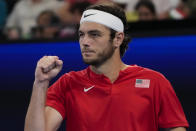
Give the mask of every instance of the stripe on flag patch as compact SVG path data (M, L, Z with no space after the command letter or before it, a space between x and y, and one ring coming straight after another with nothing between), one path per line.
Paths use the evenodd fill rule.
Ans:
M136 79L135 87L138 88L149 88L150 84L150 80L148 79Z

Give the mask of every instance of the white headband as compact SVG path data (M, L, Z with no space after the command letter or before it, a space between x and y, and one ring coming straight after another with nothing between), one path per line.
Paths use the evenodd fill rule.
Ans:
M109 13L104 12L99 10L90 9L85 11L84 12L81 18L80 23L81 25L84 22L93 22L101 24L113 29L114 30L120 32L124 32L124 26L122 21L117 17Z

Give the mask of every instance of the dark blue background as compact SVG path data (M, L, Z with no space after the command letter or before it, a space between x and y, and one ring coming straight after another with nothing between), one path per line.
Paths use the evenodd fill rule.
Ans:
M0 107L0 130L7 130L5 131L15 130L19 131L23 130L24 120L30 97L33 82L34 78L34 72L36 65L37 61L44 55L56 55L60 57L64 62L63 70L55 79L55 80L62 74L71 70L80 70L86 67L88 65L83 64L80 53L79 43L75 42L50 42L30 43L14 43L10 44L2 43L0 46ZM196 36L191 36L181 36L159 37L138 38L134 38L130 44L128 50L123 58L123 61L128 64L135 64L149 68L153 69L160 72L166 76L170 81L174 88L181 102L188 120L191 126L190 131L196 131L196 126L194 126L196 114L195 102L196 74ZM63 131L63 128L59 129Z

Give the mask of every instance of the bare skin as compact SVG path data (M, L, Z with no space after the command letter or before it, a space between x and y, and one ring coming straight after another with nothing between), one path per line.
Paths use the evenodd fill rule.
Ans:
M164 130L166 131L186 131L186 128L182 127L174 127L176 128L170 128Z
M45 107L46 93L47 89L49 85L49 81L53 78L61 71L63 62L56 56L45 56L38 61L35 73L35 79L33 87L32 95L30 103L26 117L25 124L25 131L53 131L57 130L60 125L61 121L63 120L60 114L55 110L50 107Z
M124 33L120 33L118 32L112 42L108 40L110 40L110 33L109 29L102 25L90 22L85 22L80 25L79 33L80 39L80 44L82 55L84 62L89 63L95 63L99 60L99 64L92 64L90 67L94 72L99 74L103 74L109 78L112 83L117 79L120 71L125 69L129 66L123 63L120 57L120 52L119 48L124 38ZM49 81L53 78L59 73L62 68L62 61L58 57L54 56L45 56L38 62L35 74L35 80L31 99L26 118L25 125L25 131L56 131L59 127L63 119L59 112L54 109L50 107L45 107L46 96L46 92L49 84ZM178 128L166 129L166 131L186 131L186 129L182 127L176 127ZM105 61L105 56L108 56ZM111 50L112 47L115 50Z
M123 63L120 57L120 53L119 49L122 42L124 38L124 34L122 33L117 33L115 39L114 37L113 43L111 43L109 42L110 36L109 37L110 32L107 28L99 24L88 22L84 22L80 27L79 32L83 33L82 34L82 36L80 36L80 46L82 50L85 46L88 50L92 51L91 50L94 52L89 54L82 53L82 55L85 62L85 60L92 61L98 59L99 55L97 55L101 53L105 50L108 51L109 49L107 48L114 48L114 51L112 56L105 61L100 65L91 65L91 69L96 73L101 74L103 74L109 78L111 82L114 82L117 78L119 74L120 70L122 70L126 69L127 65ZM90 31L97 30L97 32L93 32L93 34L90 33L92 32Z

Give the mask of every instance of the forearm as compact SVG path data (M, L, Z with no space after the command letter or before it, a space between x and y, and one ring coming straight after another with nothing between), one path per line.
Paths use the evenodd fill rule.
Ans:
M25 121L25 125L24 130L27 131L45 131L49 124L52 124L46 121L49 121L56 116L57 112L56 115L54 112L51 116L49 111L49 116L45 115L45 111L46 93L49 85L49 81L53 78L59 73L62 68L63 62L56 56L44 56L38 61L37 66L35 72L35 80L34 84L31 98ZM54 123L48 130L55 128L58 123ZM44 116L48 116L48 120L46 117ZM59 119L59 123L61 122Z
M44 113L45 115L45 110L46 92L49 85L49 82L45 82L39 83L35 81L34 84L31 98L29 106L26 117L25 124L25 131L44 131L45 129L45 118Z
M170 128L164 130L166 131L186 131L186 128L182 127L174 127L176 128Z

